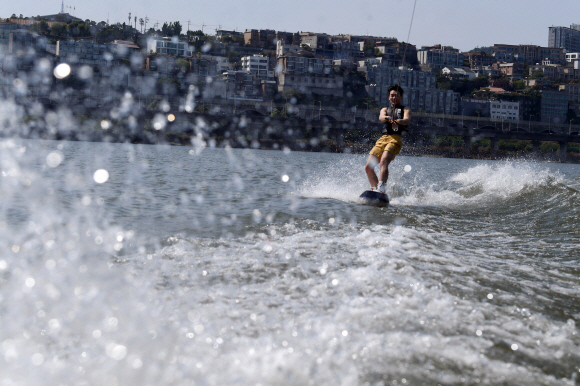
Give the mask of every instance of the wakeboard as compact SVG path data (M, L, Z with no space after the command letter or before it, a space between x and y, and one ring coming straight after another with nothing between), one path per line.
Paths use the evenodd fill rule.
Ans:
M363 192L360 196L360 200L361 200L363 204L368 205L380 206L384 207L389 205L389 198L385 193L369 190Z

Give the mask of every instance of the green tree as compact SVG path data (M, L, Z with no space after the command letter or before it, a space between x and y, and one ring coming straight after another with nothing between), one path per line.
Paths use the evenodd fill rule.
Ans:
M68 31L65 23L54 23L51 27L51 34L55 36L60 36L64 37L68 36Z
M182 71L180 72L186 73L190 71L190 63L188 60L181 58L180 58L176 60L176 66Z

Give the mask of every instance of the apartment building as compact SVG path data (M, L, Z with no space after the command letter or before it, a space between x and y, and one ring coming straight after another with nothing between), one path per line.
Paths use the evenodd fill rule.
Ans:
M270 58L267 56L255 54L251 56L245 56L241 58L241 62L242 70L248 72L255 74L260 79L266 81L275 81L275 77L274 72L270 68Z
M172 76L178 69L176 63L176 58L173 56L162 56L150 54L146 56L145 63L145 70L157 73L161 76Z
M278 91L281 92L290 89L294 89L311 96L314 93L324 95L331 95L339 97L343 96L343 77L332 73L333 60L325 57L315 56L308 52L301 51L297 53L289 52L278 58L278 65L282 70L278 75Z
M276 48L276 56L277 58L289 52L291 52L295 53L301 50L301 48L299 45L285 44L281 41L277 41Z
M553 27L549 27L548 40L548 46L551 48L560 48L565 50L568 52L576 52L580 51L580 30L572 27L577 27L577 25L572 25L571 28L564 27L560 26Z
M148 39L147 44L147 53L150 54L170 55L178 57L192 57L195 48L189 46L188 42L181 42L175 37L170 38L168 37L155 37L157 38Z
M260 80L256 78L255 74L245 71L226 71L219 76L219 80L225 84L226 92L226 99L239 100L249 100L262 101L263 99Z
M490 100L490 117L494 119L500 119L516 121L520 121L520 114L521 110L520 106L520 102L503 101L495 100Z
M522 79L524 74L524 69L525 67L523 63L519 63L515 62L516 63L496 63L491 66L499 71L498 72L503 74L510 78L511 81L518 80Z
M541 100L541 121L549 123L565 123L567 117L569 93L551 90L541 90L542 97Z
M244 33L244 43L253 47L260 47L264 48L275 47L278 41L280 41L284 44L299 45L301 37L300 34L296 33L266 29L246 29Z
M579 102L580 100L580 84L578 83L574 83L570 84L559 85L559 90L560 92L564 92L568 94L568 101L571 102Z
M468 52L463 54L465 60L466 58L469 63L470 68L476 68L480 66L488 66L498 61L493 55L490 55L484 52L478 52L480 53L472 52Z
M546 58L558 63L564 63L565 59L565 53L563 48L557 47L544 47L533 45L518 45L494 44L492 51L496 56L512 57L516 61L531 64L541 63Z
M309 73L305 72L297 73L284 73L278 74L278 91L281 92L292 89L297 90L307 95L317 94L322 95L331 95L337 97L343 97L343 76L319 73Z
M463 54L459 52L459 50L449 46L436 45L431 47L423 47L417 51L417 59L423 69L431 71L436 70L440 70L447 66L458 67L463 66Z
M544 76L553 80L569 81L580 78L580 70L575 68L571 66L564 66L553 64L546 64L542 65L533 65L529 67L529 76L536 72L540 72L544 74Z
M315 56L308 52L302 51L295 53L289 52L278 58L278 64L282 66L282 71L286 73L297 73L330 74L332 70L332 60L325 57Z
M441 70L442 74L447 75L452 75L463 78L470 79L475 78L476 76L475 72L471 71L471 69L463 67L446 67Z
M205 57L194 57L187 59L190 63L190 70L193 74L205 77L215 77L218 73L218 62L212 58L207 56Z

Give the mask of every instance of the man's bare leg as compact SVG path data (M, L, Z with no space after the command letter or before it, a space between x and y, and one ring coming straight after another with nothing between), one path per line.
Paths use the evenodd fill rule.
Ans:
M374 170L376 166L380 163L379 158L371 154L369 157L365 166L365 171L372 188L377 187L379 180Z
M394 158L394 157L389 151L384 151L380 160L380 181L385 183L385 186L388 179L389 172L388 171L388 167L390 163Z

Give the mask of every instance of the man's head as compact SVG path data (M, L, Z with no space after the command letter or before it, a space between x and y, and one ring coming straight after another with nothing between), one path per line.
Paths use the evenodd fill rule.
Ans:
M390 86L388 90L389 92L389 100L393 106L399 105L401 103L403 94L403 90L400 86L395 84L395 85Z

